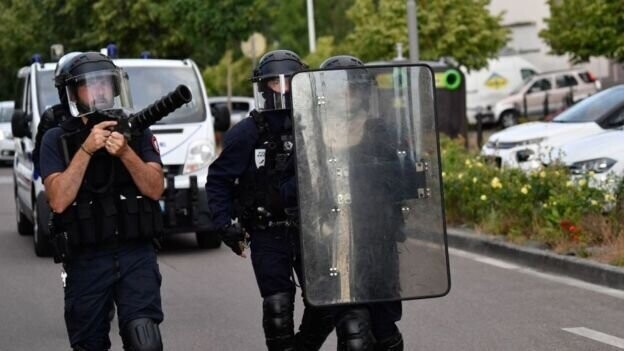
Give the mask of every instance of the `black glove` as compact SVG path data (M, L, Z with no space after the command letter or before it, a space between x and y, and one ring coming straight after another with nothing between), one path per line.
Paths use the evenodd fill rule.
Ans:
M232 249L232 251L238 255L241 255L244 249L244 242L246 235L243 229L238 222L233 224L229 224L223 227L220 231L220 235L221 239L226 245Z

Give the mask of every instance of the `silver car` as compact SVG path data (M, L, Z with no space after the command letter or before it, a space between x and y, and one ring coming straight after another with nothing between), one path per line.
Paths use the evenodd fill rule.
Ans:
M572 69L559 71L547 72L532 76L514 90L506 97L496 103L493 112L495 119L505 128L517 124L519 116L540 116L547 117L562 110L571 105L601 90L601 83L587 70Z
M2 101L0 104L0 162L7 164L12 164L15 150L15 147L11 129L11 118L13 113L14 105L14 101Z

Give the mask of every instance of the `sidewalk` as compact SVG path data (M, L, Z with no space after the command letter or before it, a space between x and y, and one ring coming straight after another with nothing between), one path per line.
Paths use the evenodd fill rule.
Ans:
M471 230L449 227L447 230L449 247L486 255L511 261L542 271L558 274L609 287L624 290L624 268L604 264L577 257L560 255L549 251L512 244L505 241L503 237L479 234Z

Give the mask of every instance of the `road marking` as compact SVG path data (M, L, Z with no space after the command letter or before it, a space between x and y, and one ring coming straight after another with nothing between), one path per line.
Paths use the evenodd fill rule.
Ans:
M624 339L613 336L600 332L588 328L580 327L574 328L562 328L564 331L585 337L620 349L624 349Z
M599 293L624 300L624 290L620 290L606 287L563 276L541 272L529 268L523 267L497 259L495 259L472 253L452 248L449 248L449 253L461 257L473 260L482 263L494 266L499 268L511 270L523 273L544 279L579 288Z
M11 176L0 176L0 184L12 184L13 182L13 177Z

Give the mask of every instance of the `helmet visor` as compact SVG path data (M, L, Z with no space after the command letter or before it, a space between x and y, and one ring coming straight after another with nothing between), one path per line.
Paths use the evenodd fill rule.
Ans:
M132 109L132 102L129 87L127 74L121 69L111 69L91 72L73 77L66 83L66 91L71 114L75 117L89 114L99 110L120 109L124 109L128 110Z
M277 76L264 79L253 83L253 86L256 108L259 112L266 111L292 109L292 101L290 87L290 75L281 74Z

